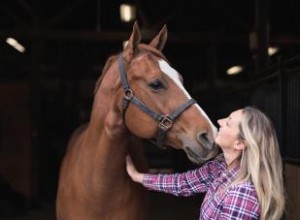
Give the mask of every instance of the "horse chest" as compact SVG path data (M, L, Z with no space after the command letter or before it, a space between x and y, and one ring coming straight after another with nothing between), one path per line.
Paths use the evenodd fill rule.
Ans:
M87 190L84 192L78 192L78 195L73 195L74 198L68 202L68 207L65 207L64 213L68 215L68 217L62 217L57 220L83 220L81 219L90 220L134 220L142 220L146 219L147 208L146 201L146 194L145 190L140 188L136 184L128 183L122 185L116 184L115 186L111 186L99 187L97 191L93 190Z

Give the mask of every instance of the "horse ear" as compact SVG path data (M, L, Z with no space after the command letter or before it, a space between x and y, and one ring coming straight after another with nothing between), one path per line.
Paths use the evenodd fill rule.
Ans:
M167 38L168 34L167 27L165 24L159 33L149 44L149 45L158 49L158 50L162 51L165 45Z
M137 51L138 47L138 45L141 41L141 32L139 28L138 22L136 21L135 21L133 26L133 30L126 46L124 50L124 59L128 62L130 62L132 59L134 55Z

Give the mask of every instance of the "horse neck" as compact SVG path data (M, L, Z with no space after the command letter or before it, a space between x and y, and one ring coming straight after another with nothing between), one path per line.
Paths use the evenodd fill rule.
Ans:
M118 71L117 63L115 61L107 70L106 72L102 73L102 76L101 81L96 90L94 98L92 110L91 114L90 123L95 123L99 125L99 121L102 124L105 119L109 113L109 112L114 111L119 115L118 112L118 99L120 98L121 94L121 86L120 79Z
M124 170L124 165L125 157L128 151L128 142L130 138L130 135L123 124L122 117L118 105L123 96L117 68L114 63L105 74L100 86L95 94L93 106L89 125L86 131L86 141L89 142L89 147L93 148L90 153L94 157L98 164L94 166L98 166L102 169L120 169L120 165Z

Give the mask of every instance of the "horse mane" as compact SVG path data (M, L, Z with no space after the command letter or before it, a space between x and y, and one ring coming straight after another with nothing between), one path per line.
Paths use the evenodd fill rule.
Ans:
M115 60L117 59L117 55L111 55L107 60L105 63L104 67L103 68L101 76L98 78L95 85L94 94L95 95L99 88L104 77L107 72L107 71Z

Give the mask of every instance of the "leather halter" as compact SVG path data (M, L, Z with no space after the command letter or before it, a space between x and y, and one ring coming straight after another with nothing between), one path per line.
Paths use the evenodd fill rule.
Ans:
M173 123L173 122L181 113L187 109L192 105L196 103L195 99L190 99L186 102L182 104L174 111L170 114L168 115L164 115L156 112L150 109L144 104L135 96L128 83L126 76L127 75L125 69L124 69L122 53L118 57L118 64L121 81L124 91L123 107L122 114L124 123L125 125L125 113L127 108L130 103L131 102L141 109L143 112L147 114L151 117L156 121L158 122L158 126L159 130L157 140L157 146L161 148L163 148L163 140L165 136L167 131L172 127Z

